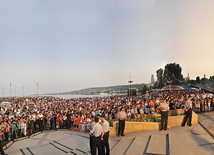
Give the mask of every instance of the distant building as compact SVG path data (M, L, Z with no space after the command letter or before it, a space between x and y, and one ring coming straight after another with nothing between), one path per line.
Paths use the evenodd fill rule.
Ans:
M154 85L155 84L154 75L152 73L151 78L151 84Z

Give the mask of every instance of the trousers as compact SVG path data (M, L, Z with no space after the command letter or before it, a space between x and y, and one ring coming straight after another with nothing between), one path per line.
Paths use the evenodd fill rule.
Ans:
M124 135L125 121L126 120L119 120L119 124L118 133L118 135L122 134L120 135Z
M109 155L110 154L109 147L109 141L108 143L109 139L108 141L109 137L109 132L106 132L103 137L103 141L101 141L102 153L102 155Z
M161 130L165 129L166 130L167 129L168 115L168 111L161 111Z
M91 153L92 155L96 155L96 152L98 148L98 155L101 155L102 154L101 141L101 136L97 137L93 137L93 148Z
M186 121L189 126L193 125L192 124L191 122L192 118L192 109L190 108L185 114L185 115L182 122L181 126L185 126L186 123ZM187 121L189 117L189 121L188 123Z

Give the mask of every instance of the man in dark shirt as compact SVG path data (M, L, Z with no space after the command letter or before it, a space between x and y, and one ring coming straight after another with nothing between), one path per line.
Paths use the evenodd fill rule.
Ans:
M174 107L175 105L172 99L170 102L168 100L167 102L169 105L170 110L174 110Z
M67 127L69 131L71 127L71 115L70 111L68 111L67 116Z
M6 154L5 153L3 149L3 141L4 140L0 139L0 151L1 155L8 155Z
M124 108L122 106L121 110L122 111L118 113L119 125L118 132L117 136L118 135L119 138L120 134L122 135L120 136L125 136L124 133L125 124L125 120L127 117L126 113Z

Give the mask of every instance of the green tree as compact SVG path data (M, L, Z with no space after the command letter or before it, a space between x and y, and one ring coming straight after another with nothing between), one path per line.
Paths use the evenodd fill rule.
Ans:
M139 89L139 92L143 93L141 94L146 94L148 92L149 94L150 90L149 87L147 85L143 85L142 89Z
M201 81L199 76L197 76L196 79L196 84L200 84L200 80Z
M175 63L169 63L171 64L167 64L164 69L164 80L167 84L169 81L173 81L173 75L176 76L174 77L180 80L183 80L182 69L180 65ZM178 81L174 81L174 84L179 84L179 83Z
M201 79L201 86L207 88L208 84L208 79L205 77Z
M210 76L209 81L211 89L212 88L214 88L214 76Z
M191 79L190 81L189 79L189 83L195 85L196 85L196 80Z
M162 68L158 69L156 72L157 80L155 84L156 87L160 89L161 88L164 86L164 73L163 75L164 72Z

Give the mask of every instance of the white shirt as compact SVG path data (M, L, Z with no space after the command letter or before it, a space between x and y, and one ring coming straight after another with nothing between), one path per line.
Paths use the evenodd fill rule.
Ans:
M40 114L37 116L41 118L39 119L43 119L43 115L41 114Z
M104 132L105 133L109 131L109 122L105 120L104 121L102 125Z
M160 108L163 108L168 109L169 111L169 106L166 102L164 103L160 103ZM166 111L168 110L163 110L161 109L161 111Z
M193 102L188 99L185 104L186 108L187 108L191 107L192 109L192 103Z
M101 136L102 132L103 132L103 128L102 127L99 123L95 123L95 124L92 129L91 132L95 137L97 137Z

